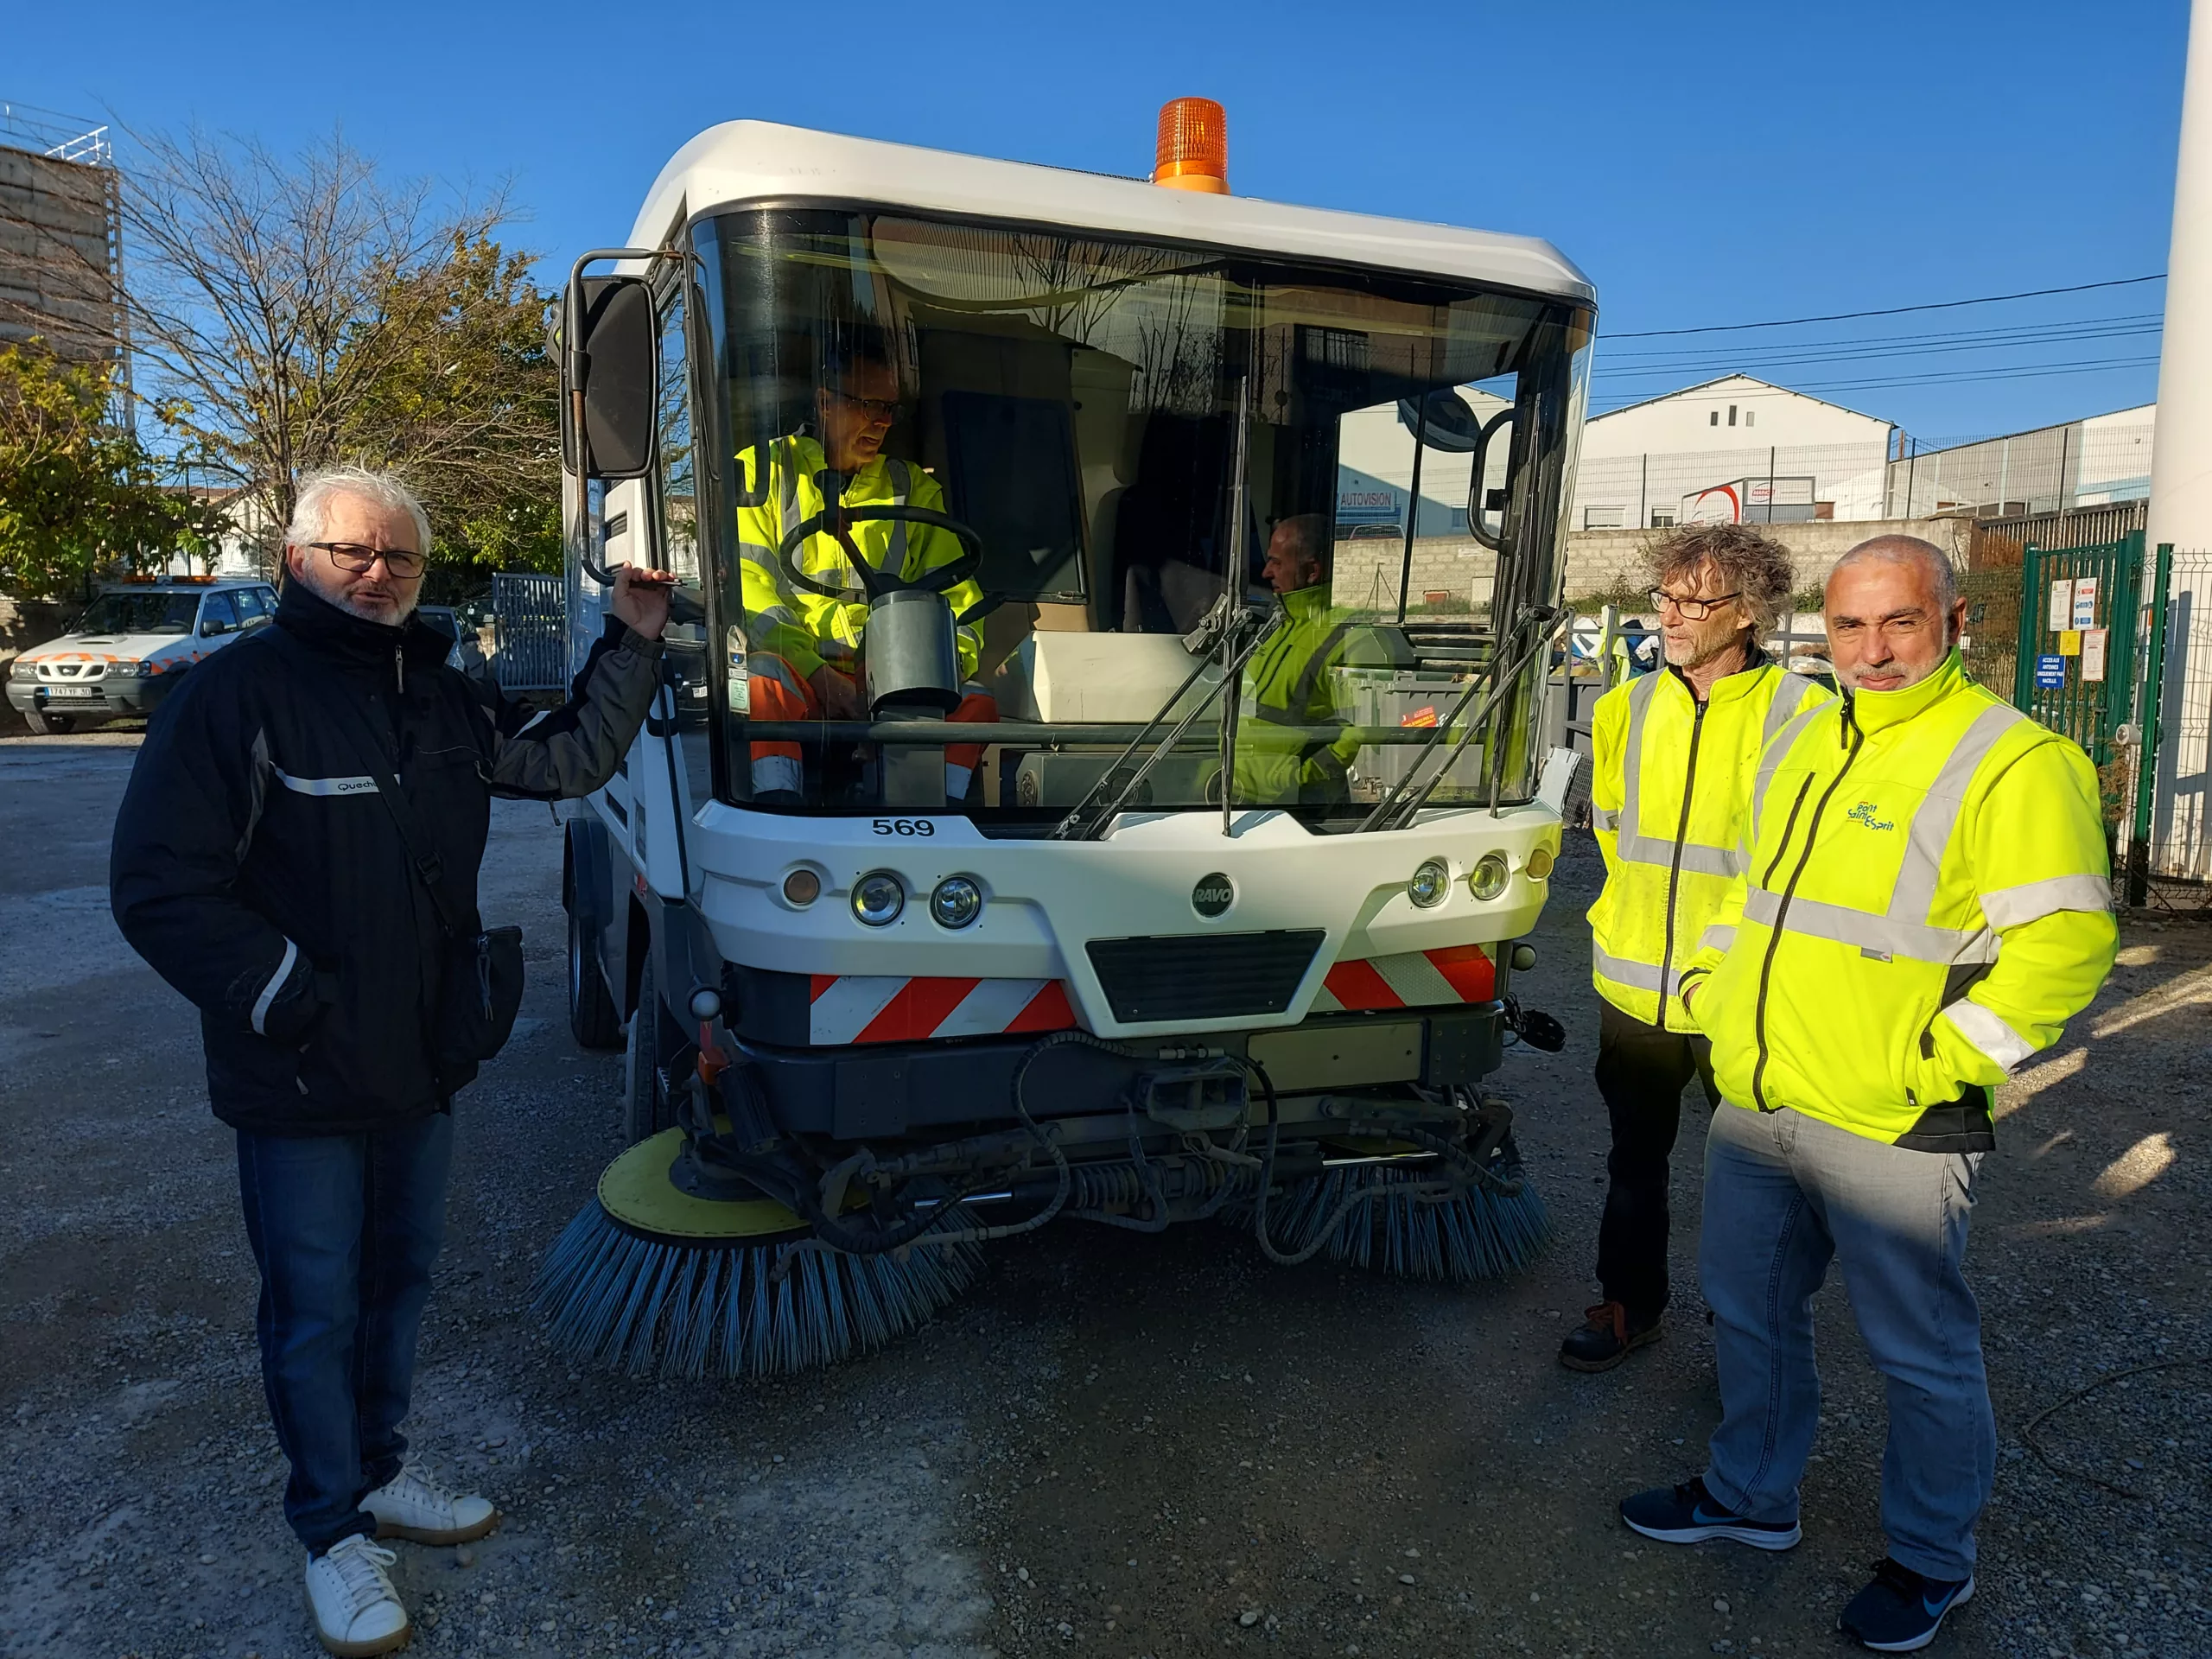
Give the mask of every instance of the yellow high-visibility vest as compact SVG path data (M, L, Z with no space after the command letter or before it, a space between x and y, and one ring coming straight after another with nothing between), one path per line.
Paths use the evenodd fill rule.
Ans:
M1249 660L1243 671L1234 772L1237 802L1249 804L1326 804L1351 799L1349 772L1359 752L1349 708L1333 671L1343 667L1412 667L1414 661L1401 631L1380 626L1375 614L1332 606L1326 583L1287 593L1280 600L1285 616ZM1316 728L1338 728L1335 740L1314 735Z
M1680 976L1741 869L1739 826L1761 749L1792 716L1830 696L1818 683L1763 659L1752 667L1718 680L1700 705L1683 675L1671 668L1637 677L1603 695L1592 713L1592 818L1608 873L1605 887L1592 911L1594 986L1605 999L1635 1019L1681 1032L1696 1029L1680 1005Z
M738 457L744 497L736 515L747 649L783 658L804 680L826 660L843 666L861 652L868 611L867 602L836 600L794 587L784 576L776 551L785 531L824 510L827 499L820 480L828 463L817 441L798 434L743 451ZM898 572L908 582L959 558L964 550L958 538L941 528L898 520L869 519L851 524L847 531L871 568ZM849 476L839 499L848 507L897 504L944 512L944 493L933 478L903 459L880 456ZM794 559L801 570L830 586L861 587L836 537L823 531L807 537ZM982 648L979 630L969 625L956 631L962 676L974 676ZM982 589L972 576L944 594L957 618L982 598Z
M1687 971L1693 1016L1712 1040L1713 1069L1726 1098L1744 1108L1796 1109L1872 1139L1935 1151L1973 1151L1991 1144L1988 1090L2058 1038L2066 1021L2089 1002L2111 967L2117 944L2097 777L2083 752L1967 678L1955 652L1928 680L1892 693L1862 692L1797 716L1764 755L1746 834L1750 863Z

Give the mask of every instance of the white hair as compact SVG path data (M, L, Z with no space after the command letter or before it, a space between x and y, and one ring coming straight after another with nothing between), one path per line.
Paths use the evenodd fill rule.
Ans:
M336 497L352 495L388 511L406 512L416 531L417 551L427 555L432 540L429 517L421 502L397 474L353 466L340 466L311 472L298 481L292 518L283 535L286 545L305 547L323 538L329 504Z

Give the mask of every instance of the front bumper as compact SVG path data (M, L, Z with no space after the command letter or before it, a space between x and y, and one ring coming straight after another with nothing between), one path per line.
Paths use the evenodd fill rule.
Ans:
M103 679L86 684L10 680L7 683L7 702L19 715L33 711L75 718L114 718L149 714L167 693L173 676Z
M1025 1035L831 1049L781 1047L740 1039L785 1129L846 1141L942 1135L957 1128L998 1128L1018 1123L1011 1091L1021 1063L1046 1039ZM1369 1090L1412 1084L1432 1089L1473 1084L1499 1065L1506 1026L1502 1002L1463 1007L1319 1016L1282 1029L1205 1033L1204 1046L1262 1065L1279 1096ZM1122 1114L1136 1078L1190 1052L1192 1039L1124 1039L1139 1058L1077 1043L1064 1043L1039 1057L1023 1080L1025 1105L1039 1122Z

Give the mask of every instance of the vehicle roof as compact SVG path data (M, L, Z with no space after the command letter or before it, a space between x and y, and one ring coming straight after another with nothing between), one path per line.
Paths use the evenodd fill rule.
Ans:
M1144 181L977 156L741 119L711 127L684 145L663 169L634 225L631 245L661 246L677 218L749 203L822 201L871 205L967 219L990 219L1470 281L1592 305L1596 291L1587 277L1547 240L1281 203L1248 196L1213 195L1156 187Z
M99 590L101 594L152 592L181 594L185 593L200 594L252 587L269 588L274 585L266 578L238 577L204 579L175 579L143 582L119 582L105 584Z

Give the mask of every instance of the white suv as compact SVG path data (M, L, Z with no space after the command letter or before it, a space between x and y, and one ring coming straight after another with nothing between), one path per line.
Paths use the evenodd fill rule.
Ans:
M23 652L9 666L6 697L35 733L62 733L114 718L147 714L193 664L274 618L277 594L263 581L166 581L118 586L100 594L69 632Z

